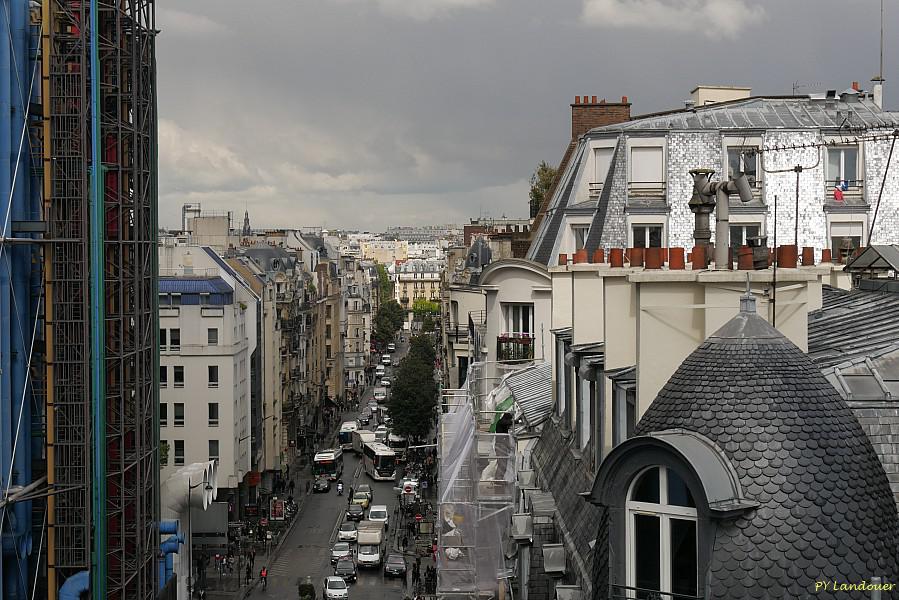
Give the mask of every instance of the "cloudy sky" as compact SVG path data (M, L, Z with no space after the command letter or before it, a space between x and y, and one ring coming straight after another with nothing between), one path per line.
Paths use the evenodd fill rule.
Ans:
M183 202L200 202L205 210L249 211L254 226L326 226L380 231L389 225L461 222L480 214L526 216L528 179L538 161L558 162L570 135L570 104L576 95L594 95L612 100L628 95L635 114L678 107L697 83L748 85L757 94L790 94L795 82L802 92L846 88L856 79L865 87L878 68L879 0L430 0L165 0L157 6L160 133L160 221L163 226L178 226ZM887 59L886 107L899 109L899 63ZM887 31L886 56L896 56L896 31ZM888 2L886 23L898 23L896 2Z

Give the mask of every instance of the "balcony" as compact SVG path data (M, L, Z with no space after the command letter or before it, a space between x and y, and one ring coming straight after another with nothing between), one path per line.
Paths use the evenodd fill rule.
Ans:
M467 341L469 333L468 326L467 324L459 323L447 323L444 327L444 331L447 338L449 340L456 343L463 343Z
M497 336L497 353L496 360L501 361L524 361L533 360L534 356L534 337L530 334L507 333Z
M589 197L592 199L598 198L601 194L604 186L604 182L589 182Z

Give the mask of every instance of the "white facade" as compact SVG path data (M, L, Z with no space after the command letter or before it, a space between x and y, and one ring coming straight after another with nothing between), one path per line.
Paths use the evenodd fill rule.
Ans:
M256 343L256 304L251 291L228 271L218 266L202 248L192 247L160 248L161 281L160 286L160 439L168 445L168 461L161 466L163 479L185 464L217 459L219 466L219 485L223 488L236 488L246 472L251 469L250 444L250 358Z

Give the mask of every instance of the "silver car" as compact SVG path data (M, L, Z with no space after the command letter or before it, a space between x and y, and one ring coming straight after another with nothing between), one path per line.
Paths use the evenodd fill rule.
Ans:
M346 521L340 525L338 532L338 541L347 542L356 542L358 535L357 524L351 521Z
M328 576L323 579L323 600L346 600L348 597L348 586L342 577L336 576Z
M336 564L339 559L345 557L352 558L353 554L350 544L346 542L336 542L332 548L330 560L332 564Z

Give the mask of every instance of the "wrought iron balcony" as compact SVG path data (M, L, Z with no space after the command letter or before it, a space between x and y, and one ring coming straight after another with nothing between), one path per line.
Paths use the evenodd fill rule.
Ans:
M530 334L510 333L502 334L497 337L497 360L502 361L522 361L533 360L534 356L534 337Z

